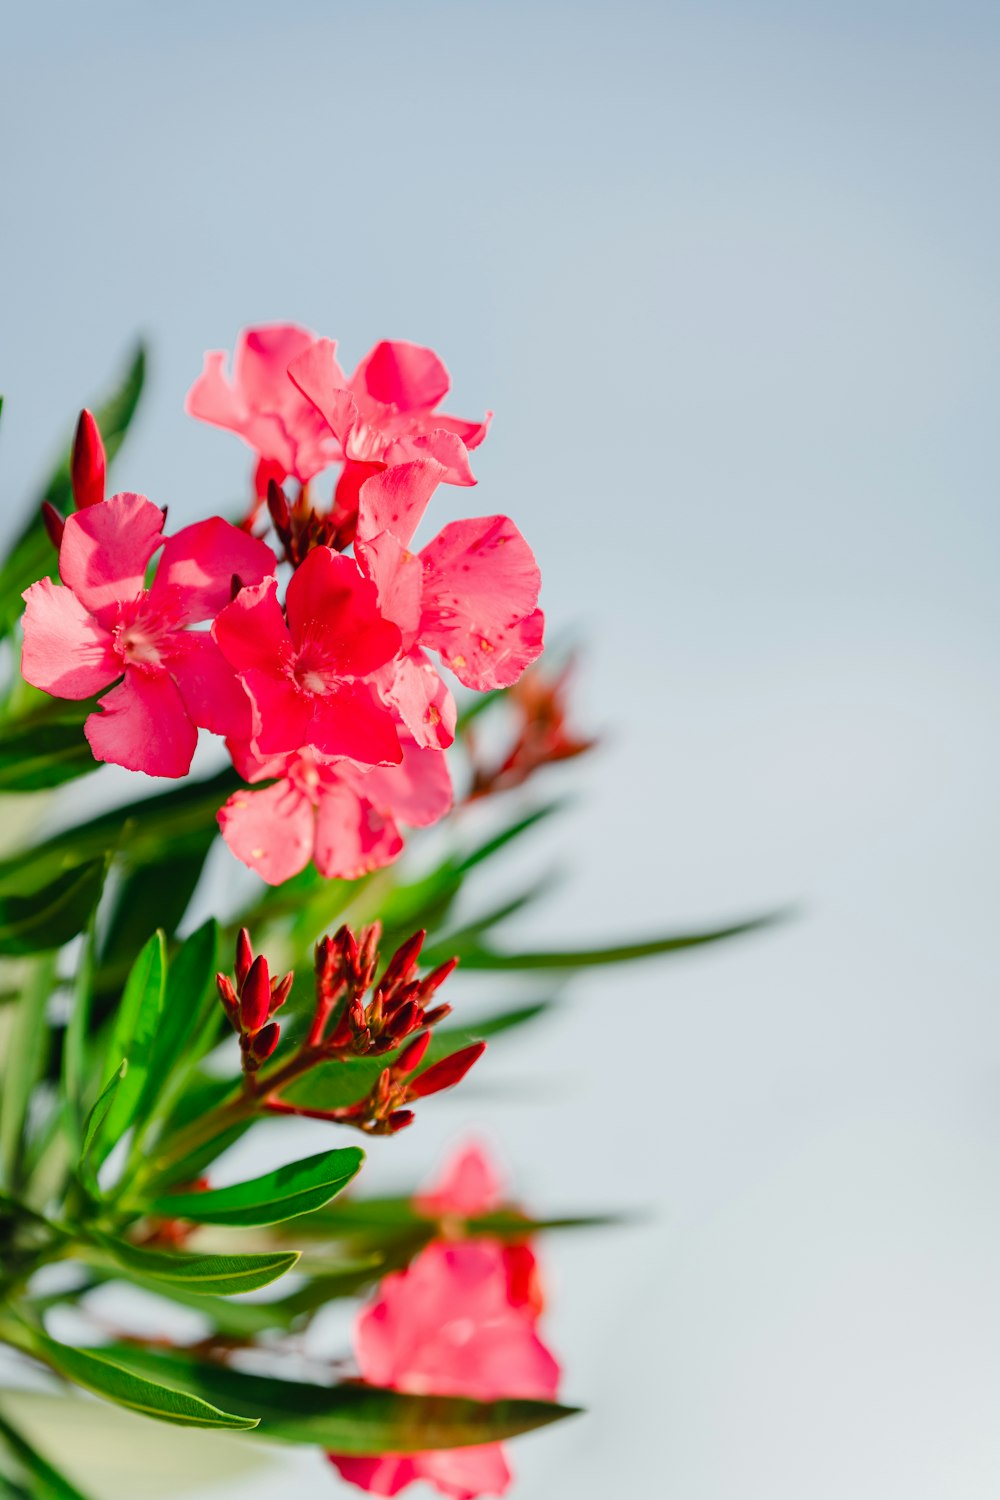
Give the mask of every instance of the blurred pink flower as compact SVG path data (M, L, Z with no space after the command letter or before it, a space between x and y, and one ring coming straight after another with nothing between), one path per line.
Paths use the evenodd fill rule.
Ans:
M29 683L57 697L83 700L121 679L85 722L85 733L96 758L156 776L181 777L189 770L200 726L222 735L249 733L249 703L234 674L209 634L185 628L215 615L230 599L233 577L254 585L275 571L276 561L269 547L218 518L195 523L162 542L163 511L141 495L122 492L67 517L58 554L63 588L45 578L26 590L22 673ZM144 588L147 567L161 544L163 549L152 585Z

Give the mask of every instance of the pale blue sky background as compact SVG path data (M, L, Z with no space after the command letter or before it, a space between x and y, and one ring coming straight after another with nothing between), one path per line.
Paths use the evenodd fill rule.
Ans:
M204 347L230 347L241 324L289 317L340 339L348 363L385 335L433 343L454 371L454 411L499 414L478 462L477 508L513 513L538 550L551 621L588 639L583 716L606 727L606 749L577 775L587 799L556 851L572 874L523 932L566 941L709 921L801 898L797 925L731 948L579 983L562 1022L495 1047L479 1081L374 1155L372 1184L417 1174L466 1123L494 1138L536 1207L650 1203L653 1226L548 1245L556 1296L550 1331L567 1364L567 1395L593 1408L586 1420L516 1445L520 1497L678 1496L678 1500L994 1500L1000 1475L1000 1018L997 964L997 483L999 12L976 3L754 4L286 4L35 5L7 14L0 59L3 136L0 479L6 518L81 403L108 383L138 329L154 343L149 401L115 476L188 520L242 493L245 450L182 414ZM318 1459L290 1460L302 1500L336 1489ZM274 1474L219 1498L274 1494Z

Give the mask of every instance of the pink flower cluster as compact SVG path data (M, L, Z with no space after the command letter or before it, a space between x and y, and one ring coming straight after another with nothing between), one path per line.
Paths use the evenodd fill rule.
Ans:
M61 586L45 579L25 591L23 672L28 682L58 697L81 699L105 693L84 728L96 758L158 776L182 777L189 768L200 727L222 736L247 787L231 796L218 815L224 837L235 854L270 883L281 883L313 861L322 875L351 878L390 862L403 848L399 823L420 827L438 820L452 804L445 750L455 737L454 697L427 652L432 650L466 687L482 690L510 686L542 651L543 617L537 606L540 576L530 548L513 522L499 514L449 523L417 552L413 538L439 483L474 484L468 457L488 428L436 412L450 379L434 352L408 343L378 343L349 379L336 362L333 344L291 325L246 331L237 348L232 382L223 374L224 356L211 353L187 400L190 413L238 432L258 454L257 485L294 478L304 486L333 461L342 465L333 503L338 547L317 543L298 562L281 599L276 555L260 537L213 517L163 539L164 512L139 494L103 495L103 454L92 420L82 424L73 469L78 510L66 519L46 514L48 531L58 546Z
M368 1382L415 1394L462 1396L484 1401L506 1398L553 1399L558 1391L559 1367L537 1332L541 1303L536 1261L528 1244L511 1245L486 1237L452 1238L433 1241L404 1271L384 1278L375 1300L361 1311L355 1327L355 1351L361 1374ZM415 1481L424 1480L452 1500L476 1500L476 1496L505 1494L512 1476L500 1443L450 1450L372 1457L328 1456L343 1478L373 1494L393 1497ZM418 1209L447 1223L490 1213L502 1205L500 1184L491 1161L479 1148L470 1145L456 1156L432 1191L416 1201Z

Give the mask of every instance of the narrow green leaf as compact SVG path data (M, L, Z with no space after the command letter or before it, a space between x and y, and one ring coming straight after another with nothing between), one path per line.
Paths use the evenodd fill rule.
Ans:
M99 1190L96 1172L101 1160L95 1160L94 1145L111 1108L118 1089L127 1074L128 1068L128 1059L122 1059L118 1068L102 1091L89 1114L84 1131L79 1168L81 1177L85 1185L92 1194L96 1195Z
M31 791L53 788L95 770L98 764L82 730L83 716L36 722L14 721L0 727L0 792Z
M0 955L9 956L50 951L60 947L84 929L99 898L105 877L105 861L99 859L66 871L44 886L28 895L11 894L0 896Z
M208 1046L212 1033L209 1021L218 1004L214 980L218 965L219 929L214 919L210 919L185 941L170 961L167 973L163 1010L153 1044L145 1087L136 1109L137 1148L140 1144L142 1127L164 1100L177 1096L170 1088L176 1076L180 1075L180 1085Z
M109 1257L128 1271L146 1280L204 1295L225 1296L257 1290L272 1283L293 1267L299 1258L298 1252L278 1252L239 1254L173 1254L149 1250L109 1236L94 1235L94 1243ZM92 1253L89 1246L80 1252L87 1259Z
M68 1024L64 1032L61 1077L62 1092L67 1108L68 1131L74 1146L82 1142L81 1130L85 1110L84 1099L88 1072L87 1061L90 1016L92 1003L92 982L95 959L96 933L96 912L88 925L72 988L72 1006Z
M24 1325L15 1327L4 1325L4 1335L8 1341L42 1361L59 1374L97 1395L144 1415L185 1426L247 1430L258 1426L259 1417L248 1413L236 1415L221 1409L198 1395L160 1383L104 1355L56 1342L38 1329ZM162 1373L169 1378L169 1368Z
M397 1058L401 1049L378 1056L322 1062L283 1092L283 1097L296 1104L310 1108L328 1109L341 1107L358 1101L374 1086L381 1072ZM467 1032L456 1029L432 1032L432 1040L415 1078L435 1063L480 1039L474 1027Z
M324 1205L347 1186L357 1174L364 1159L364 1152L355 1146L323 1152L267 1173L254 1180L203 1192L164 1195L148 1204L148 1211L160 1216L187 1219L194 1222L246 1226L273 1224L310 1212Z
M131 970L114 1020L106 1054L104 1077L108 1080L117 1070L124 1055L129 1060L128 1073L116 1093L99 1133L99 1144L95 1153L95 1165L99 1165L116 1141L131 1124L147 1081L152 1054L163 1008L166 966L165 935L160 931L152 936L142 949Z
M25 1143L25 1129L32 1092L44 1069L51 1036L46 1020L46 1006L54 975L54 964L49 958L32 965L18 1000L11 1029L7 1036L2 1063L2 1108L0 1112L0 1175L9 1188L16 1189L20 1184Z
M507 971L555 969L573 970L586 967L615 964L682 951L759 931L780 920L784 914L778 913L748 920L722 928L687 934L674 934L627 944L574 950L528 951L517 953L504 953L473 941L465 946L453 942L428 951L423 955L429 964L434 964L455 953L459 956L464 970L488 970Z
M483 1403L462 1398L408 1395L355 1382L324 1386L245 1374L223 1366L203 1364L189 1357L131 1348L116 1348L116 1356L138 1369L173 1380L200 1397L260 1416L259 1434L263 1439L317 1445L340 1454L404 1453L478 1445L506 1439L573 1415L576 1409L542 1401L510 1400Z
M58 1471L27 1439L24 1434L12 1425L0 1411L0 1437L19 1462L23 1470L32 1481L35 1500L87 1500L86 1496L63 1474Z

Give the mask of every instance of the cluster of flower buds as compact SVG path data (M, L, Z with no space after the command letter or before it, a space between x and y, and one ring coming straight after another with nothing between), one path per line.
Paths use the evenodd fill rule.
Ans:
M104 501L106 470L106 453L96 420L89 410L85 409L81 412L74 439L70 467L71 487L75 508L80 511ZM49 539L57 550L61 543L66 520L57 507L45 499L41 506L42 519Z
M237 936L234 968L235 982L227 975L217 974L216 979L219 995L231 1025L239 1037L243 1069L245 1073L254 1073L275 1050L279 1037L279 1024L271 1019L280 1006L284 1004L291 990L294 975L290 972L279 978L271 978L266 958L262 955L254 956L248 931L243 927Z
M364 997L371 987L378 968L381 925L376 922L355 934L344 925L331 937L324 937L316 946L316 1009L309 1039L313 1046L325 1045L330 1052L357 1056L376 1055L396 1049L413 1032L433 1026L452 1012L449 1004L431 1005L432 998L457 965L457 958L449 959L420 979L416 971L426 932L421 929L404 942L391 957L367 1005Z
M573 664L571 660L554 678L538 667L527 673L507 691L507 700L518 716L518 723L510 748L497 763L490 765L478 761L473 733L466 728L466 740L473 762L473 777L469 795L469 801L519 786L543 766L576 757L593 748L597 741L576 735L567 725L567 699Z
M317 514L310 500L307 484L302 486L298 497L290 504L282 487L273 478L268 481L266 503L276 534L282 545L285 560L296 569L314 547L322 545L341 551L353 540L354 520L346 532L334 513Z

